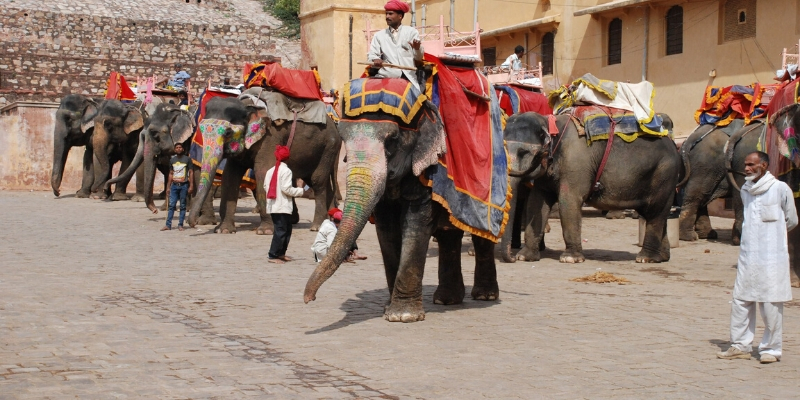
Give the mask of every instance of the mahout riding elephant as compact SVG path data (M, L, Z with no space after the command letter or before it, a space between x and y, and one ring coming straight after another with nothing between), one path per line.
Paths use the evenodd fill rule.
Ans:
M272 220L266 212L266 193L264 189L265 173L276 164L274 153L276 145L287 145L291 135L290 158L284 161L291 170L295 179L300 178L314 189L316 205L311 230L316 231L327 216L327 210L333 205L335 190L335 171L341 146L341 139L334 123L323 111L323 123L313 123L271 120L265 104L259 101L261 89L256 88L249 91L256 97L244 96L241 100L233 98L213 98L207 104L205 117L200 123L204 144L203 157L199 184L196 197L204 200L209 193L216 168L222 159L226 159L222 180L222 194L219 210L221 221L215 230L222 233L235 233L234 214L239 196L239 187L243 176L249 167L254 169L256 180L256 197L262 224L255 230L258 235L272 234ZM198 213L202 203L196 202L191 207L188 219L190 226L198 224ZM275 91L272 95L289 99Z
M776 135L784 135L785 139L793 137L797 140L797 135L800 130L800 104L796 103L782 108L769 116L769 120ZM790 258L790 265L795 274L793 280L800 278L800 229L796 228L788 232L788 246ZM776 178L787 183L794 193L796 209L800 210L800 198L797 193L800 193L800 169L794 163L785 174L776 175ZM735 171L737 176L743 176L743 162L740 170L737 166L738 160L738 156L733 158L734 166L731 170ZM770 163L770 170L772 171L777 163L787 160L774 159L777 157L771 156ZM766 138L765 143L768 148L776 144L770 138ZM740 186L744 181L742 177L740 182L737 178L737 182ZM797 151L796 143L790 150ZM796 286L798 281L796 280L794 284Z
M158 210L154 203L154 183L156 171L160 171L164 176L165 185L168 177L170 167L169 160L175 153L174 148L176 143L181 143L185 149L190 149L192 137L195 127L191 112L180 109L176 104L161 103L154 108L139 136L140 137L136 154L128 169L106 183L106 187L124 180L129 180L135 171L143 164L144 172L143 193L146 207L155 214ZM203 205L198 221L199 225L208 225L216 223L211 196L207 196L207 199ZM192 165L195 188L199 184L200 168Z
M681 170L681 162L674 142L667 137L641 136L629 143L615 135L607 161L597 186L594 182L608 143L604 140L594 141L588 147L586 138L580 136L570 115L557 115L555 122L559 132L554 137L549 135L547 117L534 113L525 113L509 117L504 134L511 164L510 177L535 181L527 204L528 224L525 230L525 244L517 255L517 259L535 261L541 259L539 246L551 207L558 201L561 222L566 249L559 257L560 262L584 262L581 238L581 208L584 203L601 210L634 209L647 221L644 244L636 258L636 262L661 262L670 260L670 250L666 232L666 225ZM509 229L500 244L504 253L510 252ZM507 253L502 258L510 259Z
M435 105L427 100L409 125L398 117L380 111L363 113L356 117L343 116L338 125L347 151L347 184L342 222L327 255L318 265L306 284L304 302L315 300L318 289L337 270L369 219L373 214L391 298L383 317L392 322L411 322L424 320L425 315L422 303L422 281L428 246L432 235L437 239L439 250L439 285L433 297L436 304L460 304L463 300L465 289L461 269L461 245L464 232L450 224L448 211L432 199L432 189L420 182L420 175L430 166L436 164L440 153L444 152L444 131L441 117ZM471 296L480 300L495 300L499 298L493 241L472 235L477 259Z
M67 159L71 147L85 146L83 161L83 172L81 188L76 193L77 198L88 198L91 193L92 184L94 180L92 137L94 130L93 120L103 102L98 102L86 96L78 94L69 94L63 98L56 113L54 135L54 149L53 166L51 174L51 185L55 196L60 196L60 188Z
M105 187L106 180L110 179L111 167L114 162L112 155L115 151L119 151L119 157L122 161L120 171L125 171L135 156L139 140L139 134L144 125L145 115L136 106L124 103L118 100L106 100L98 109L96 115L90 124L94 126L94 132L92 136L92 144L94 155L94 181L92 187L92 198L107 198L104 194L99 193L100 189ZM117 183L111 200L128 200L126 191L130 178ZM136 194L133 200L138 201L143 200L143 173L140 169L137 173Z
M733 163L735 170L742 171L744 167L744 157L756 149L759 138L765 127L764 122L759 120L744 127L743 120L735 120L725 128L708 124L699 126L684 142L680 151L686 173L679 187L683 188L684 196L680 217L680 240L692 241L699 239L717 239L717 232L711 228L707 207L710 202L719 198L731 198L737 218L735 220L732 232L732 243L738 246L740 239L743 214L741 201L738 190L731 183L732 179L740 180L738 187L744 182L743 176L735 178L732 174L729 179L732 158L735 152L737 161ZM728 153L726 161L726 149Z

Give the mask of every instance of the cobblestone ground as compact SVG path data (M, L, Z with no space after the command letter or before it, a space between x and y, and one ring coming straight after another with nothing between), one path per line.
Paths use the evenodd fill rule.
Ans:
M140 399L337 398L796 398L800 361L798 301L785 308L784 360L767 366L752 360L717 361L714 353L727 346L730 295L738 249L728 244L730 220L713 219L723 242L681 242L668 264L635 265L637 220L607 220L589 210L583 224L587 262L576 265L558 264L557 257L563 246L557 219L549 237L545 261L497 265L502 298L497 303L466 300L462 306L434 306L430 300L436 284L436 243L431 245L425 282L426 321L412 324L387 323L381 316L388 295L373 226L368 225L358 243L368 260L342 266L309 306L302 303L303 286L315 265L309 249L315 234L307 230L314 202L300 199L301 223L296 226L288 254L297 260L281 266L265 263L270 237L254 235L257 217L249 212L254 203L243 199L238 210L239 234L214 235L207 228L160 232L165 213L152 216L141 203L93 201L68 197L57 199L45 192L0 192L0 204L5 222L0 239L0 399L54 398ZM568 279L591 274L600 269L632 280L630 286L572 282ZM465 238L462 262L472 271ZM465 281L472 282L472 272L465 272Z

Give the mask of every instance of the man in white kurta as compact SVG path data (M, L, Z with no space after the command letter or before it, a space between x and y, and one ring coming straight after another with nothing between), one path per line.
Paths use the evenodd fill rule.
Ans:
M419 62L423 60L424 51L421 45L419 32L413 27L405 26L401 24L405 13L410 10L406 3L396 0L390 0L385 6L388 28L378 32L373 36L368 55L368 59L373 62L374 67L379 68L376 77L391 78L404 78L410 81L416 89L420 89L416 76L415 71L405 70L383 66L384 63L413 68L415 67L415 61Z
M779 361L782 355L782 329L783 303L792 299L787 234L798 222L792 190L786 184L778 180L766 170L770 159L765 153L755 152L748 155L745 160L746 183L742 186L741 195L744 206L744 217L740 250L732 302L730 333L732 345L728 350L717 354L720 359L749 359L755 332L755 315L757 304L765 326L759 349L761 364Z

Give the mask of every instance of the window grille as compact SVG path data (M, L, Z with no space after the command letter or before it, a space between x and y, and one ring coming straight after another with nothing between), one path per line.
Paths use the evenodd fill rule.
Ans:
M553 74L554 46L554 33L550 32L544 35L542 39L541 48L542 72L543 75Z
M620 18L615 18L609 23L608 34L608 65L621 64L622 31L622 22Z
M679 6L673 6L668 11L666 15L666 26L667 30L666 35L666 55L680 54L682 53L683 31L683 9Z

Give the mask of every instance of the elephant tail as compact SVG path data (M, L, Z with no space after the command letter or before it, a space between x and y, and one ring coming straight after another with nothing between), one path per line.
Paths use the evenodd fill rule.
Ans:
M676 188L680 188L686 184L688 180L691 173L691 165L689 161L689 153L691 149L685 141L681 148L680 152L685 172L683 178L676 186Z
M736 146L744 137L746 135L762 125L757 124L753 124L753 127L749 129L739 129L729 137L724 147L726 176L729 183L733 189L738 193L741 189L735 179L734 174L738 174L743 175L743 172L733 170L732 163Z
M131 163L125 171L121 173L116 177L107 181L104 185L104 190L109 190L110 186L117 183L126 181L130 179L142 163L144 158L144 152L145 138L148 131L144 128L139 134L139 141L136 153Z

